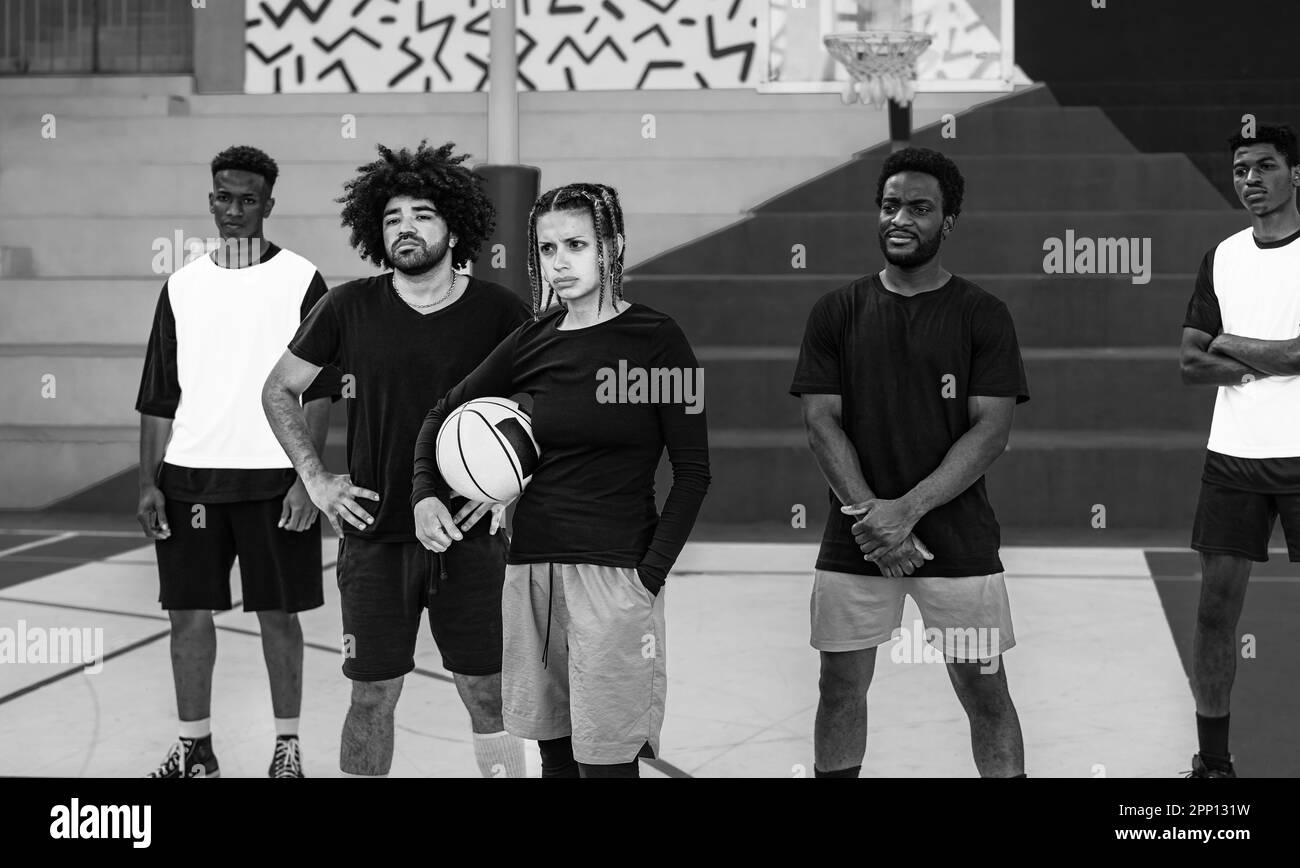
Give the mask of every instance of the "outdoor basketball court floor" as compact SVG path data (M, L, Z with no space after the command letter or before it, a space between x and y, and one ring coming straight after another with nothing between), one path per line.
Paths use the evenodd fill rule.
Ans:
M1196 737L1186 672L1199 580L1194 554L1180 549L1013 547L1002 549L1018 641L1005 663L1025 736L1028 774L1043 777L1171 777L1188 768ZM0 775L139 777L160 762L176 730L165 615L158 607L153 547L132 531L0 528L0 629L103 628L105 663L97 674L68 664L0 662ZM661 761L642 763L647 777L811 777L813 721L817 697L817 655L808 645L808 596L815 545L697 542L687 546L667 589L669 695ZM1256 568L1240 630L1254 637L1254 657L1240 660L1233 714L1233 746L1241 776L1300 776L1300 657L1292 640L1300 605L1300 568L1275 551L1270 563ZM965 720L941 664L907 660L909 644L882 648L870 697L870 733L863 777L975 776ZM214 745L226 777L265 776L273 742L272 717L256 617L239 611L220 614L213 711ZM416 672L408 676L399 709L393 776L476 776L467 717L425 627L421 629ZM305 638L305 694L301 729L308 777L336 776L339 733L350 690L339 669L341 625L333 565L336 544L324 539L326 606L302 615ZM903 626L910 628L919 616L909 600ZM530 746L530 770L539 771L535 746Z

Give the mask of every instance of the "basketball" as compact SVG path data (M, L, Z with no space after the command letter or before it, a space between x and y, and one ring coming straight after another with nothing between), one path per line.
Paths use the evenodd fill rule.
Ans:
M502 398L485 398L472 401L455 410L442 425L436 441L436 458L443 477L455 492L473 501L497 503L510 503L524 491L538 462L539 448L532 435L531 420L516 402Z

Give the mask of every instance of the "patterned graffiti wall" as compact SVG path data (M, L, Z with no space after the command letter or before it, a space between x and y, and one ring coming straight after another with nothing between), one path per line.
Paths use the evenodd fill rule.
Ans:
M246 92L468 92L487 88L490 0L246 0ZM760 14L767 12L766 0L516 0L521 87L536 90L609 90L755 87L759 77L757 46Z

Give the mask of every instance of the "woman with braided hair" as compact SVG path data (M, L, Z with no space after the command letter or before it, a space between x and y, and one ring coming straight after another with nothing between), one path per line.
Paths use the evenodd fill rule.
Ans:
M503 715L508 732L541 743L544 777L637 777L639 756L657 757L666 696L664 584L692 529L710 480L701 370L681 329L667 315L623 298L624 220L616 191L601 184L571 184L540 196L529 218L529 269L535 313L427 414L416 445L412 505L438 512L450 494L435 461L435 440L444 418L475 398L514 396L530 413L541 457L516 508L503 596ZM673 483L661 514L655 509L655 470L666 448L673 468ZM434 536L435 546L452 547L459 536Z

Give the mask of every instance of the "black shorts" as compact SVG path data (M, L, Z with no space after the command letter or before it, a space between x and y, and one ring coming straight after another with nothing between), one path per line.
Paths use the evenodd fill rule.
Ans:
M231 610L230 572L237 556L239 561L244 611L273 611L298 612L323 606L322 557L319 519L306 531L296 532L278 528L284 498L280 497L265 500L207 504L194 504L166 498L165 512L172 536L154 542L160 578L160 603L165 610Z
M376 542L345 534L340 538L337 571L343 622L343 674L355 681L382 681L404 676L415 668L414 657L422 609L427 608L430 628L447 670L461 675L478 676L500 673L502 666L502 593L506 562L505 534L501 532L462 539L440 556L417 542Z
M1300 562L1300 494L1268 494L1236 489L1210 482L1203 482L1197 507L1191 548L1199 552L1240 556L1256 562L1267 562L1268 546L1276 519L1280 516L1290 562Z

